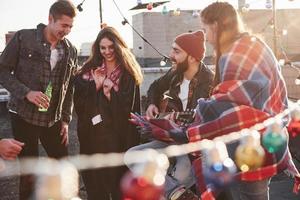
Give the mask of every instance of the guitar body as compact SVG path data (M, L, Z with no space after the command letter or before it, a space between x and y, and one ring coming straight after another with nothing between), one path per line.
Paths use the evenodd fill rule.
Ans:
M167 95L164 95L164 97L161 101L159 107L160 114L155 118L165 118L167 114L168 115L173 114L174 118L173 120L178 124L184 126L186 126L194 121L195 115L195 111L191 109L188 109L185 111L182 110L182 105L179 99L177 99L178 101Z
M178 112L183 111L182 108L182 107L181 103L179 99L177 101L172 97L165 94L164 95L164 96L160 102L159 107L159 109L160 113L173 112Z

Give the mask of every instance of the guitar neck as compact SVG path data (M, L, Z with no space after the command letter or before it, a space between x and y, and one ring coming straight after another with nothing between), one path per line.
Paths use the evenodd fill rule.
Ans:
M173 112L162 112L157 115L156 118L162 118L170 114L174 114L175 118L176 119L180 117L181 116L194 116L195 114L195 110L186 110L188 111Z

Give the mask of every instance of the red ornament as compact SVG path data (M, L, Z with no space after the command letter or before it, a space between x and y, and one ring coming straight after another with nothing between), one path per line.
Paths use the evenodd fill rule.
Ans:
M288 129L287 127L290 136L293 137L295 137L300 134L300 108L296 108L296 109L292 111L290 115L291 119L290 123L288 125Z
M300 120L298 120L292 119L288 125L287 129L289 133L289 134L291 137L295 137L300 134Z
M141 176L134 176L134 174L130 172L128 172L123 178L121 182L121 188L123 195L123 200L157 200L161 199L164 189L164 185L154 185L156 184L150 182L145 178Z
M147 8L148 10L152 10L153 6L153 3L151 1L148 5L147 3Z

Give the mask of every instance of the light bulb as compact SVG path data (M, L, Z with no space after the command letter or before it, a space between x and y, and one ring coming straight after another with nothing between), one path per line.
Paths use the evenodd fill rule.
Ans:
M249 11L249 8L248 8L244 6L243 8L242 6L242 12L245 13Z
M160 62L160 66L165 66L168 60L168 58L167 57L163 57L161 61Z
M298 85L300 85L300 74L295 80L295 84Z
M151 1L149 4L148 3L146 8L149 10L152 10L153 6L153 3Z
M195 18L199 17L200 15L198 11L199 10L193 10L192 16Z
M177 8L177 9L173 11L173 15L175 16L179 16L181 13L180 8Z
M166 5L164 5L162 10L162 14L165 15L167 15L168 14L168 10Z
M284 66L285 62L285 60L283 59L279 59L279 61L278 61L281 66Z
M266 0L266 2L265 6L267 9L271 9L272 8L272 4L271 0Z
M289 32L285 29L282 30L282 35L287 35L288 33Z

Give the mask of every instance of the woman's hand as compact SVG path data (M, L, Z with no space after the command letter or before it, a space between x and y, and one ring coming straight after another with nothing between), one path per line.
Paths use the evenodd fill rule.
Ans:
M112 88L114 85L114 83L108 78L106 78L103 83L103 90L104 94L110 102L111 99L111 94L110 92Z
M93 70L91 70L91 74L95 82L96 86L96 90L99 91L99 90L102 86L106 76L105 72L103 68L97 68Z

